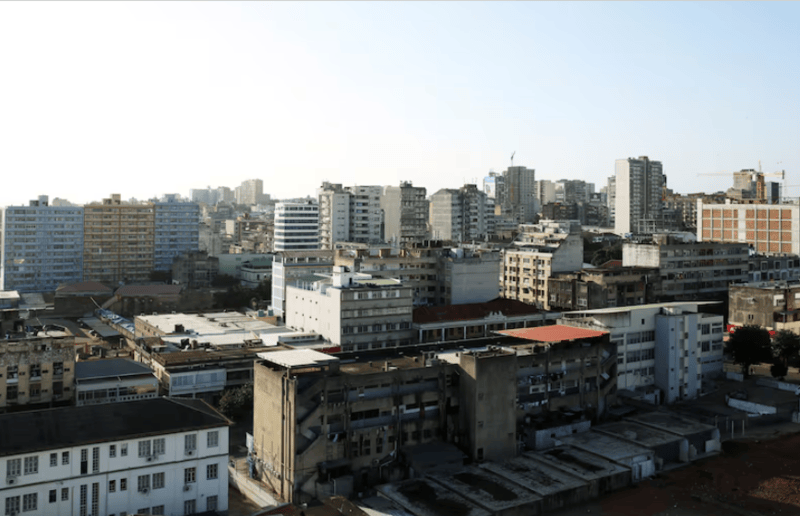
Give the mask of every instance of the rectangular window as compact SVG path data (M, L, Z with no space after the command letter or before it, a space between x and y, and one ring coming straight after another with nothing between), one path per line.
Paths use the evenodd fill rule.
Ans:
M153 489L160 489L165 487L165 472L160 472L158 473L153 473L152 484Z
M210 464L208 465L207 466L207 479L217 479L218 477L218 465L216 464Z
M128 447L127 443L120 445L120 456L124 456L123 457L128 455Z
M54 467L58 465L58 454L56 453L51 453L50 456L50 467Z
M150 484L150 475L139 475L137 481L137 488L138 492L144 492L149 490Z
M7 497L5 500L5 515L8 516L18 514L20 510L20 496L14 496L12 497Z
M151 440L146 440L144 441L139 441L138 446L138 455L140 458L149 457L151 454Z
M196 450L197 438L196 434L189 434L185 436L185 451L187 452Z
M62 466L63 465L68 465L69 463L69 452L65 451L66 452L62 452L61 459Z
M110 445L109 450L109 457L112 458L116 457L116 445Z
M158 438L153 440L153 455L163 455L165 452L165 438Z
M80 475L84 475L88 473L88 450L83 448L80 452Z
M184 482L185 484L194 483L196 480L196 470L193 466L192 468L186 468L184 473Z
M34 474L38 474L38 456L31 457L26 457L24 460L24 475Z
M69 500L69 489L67 488L61 488L61 499L62 501L66 501Z
M211 495L213 496L208 496L206 500L207 501L207 505L206 510L209 511L216 511L217 509L217 500L218 500L216 495Z
M53 503L57 502L57 490L55 489L51 490L49 490L49 503Z
M92 451L92 472L95 473L99 472L99 460L100 448L98 447L94 447Z
M152 509L152 514L155 515L164 515L165 513L165 508L164 504L159 506L154 506Z
M149 507L147 508L143 508L137 509L137 516L140 515L150 515L150 509Z
M217 431L209 431L207 435L207 447L211 448L216 447L218 446L219 442L219 432Z
M19 476L21 473L21 459L12 459L7 461L7 476Z
M38 499L38 493L34 493L32 494L25 494L23 497L23 506L22 508L23 512L37 511Z
M120 491L126 491L127 489L127 479L123 478L121 479L120 480Z
M115 492L116 490L116 481L114 480L110 480L109 482L108 491L111 492Z
M196 505L195 500L188 500L184 501L184 515L186 516L193 515L196 511Z

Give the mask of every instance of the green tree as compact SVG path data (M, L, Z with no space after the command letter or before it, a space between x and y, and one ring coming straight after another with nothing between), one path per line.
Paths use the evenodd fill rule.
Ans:
M771 343L769 333L766 329L756 326L749 325L738 328L730 337L727 344L726 350L732 357L734 363L739 364L742 368L742 372L745 377L749 377L750 366L764 362L771 362L773 355L772 356Z
M788 330L780 330L775 336L772 342L772 352L776 359L784 366L788 369L790 361L796 358L800 352L800 336Z
M252 382L239 387L226 390L220 399L218 407L221 412L228 417L235 420L240 418L250 412L253 408L253 402L254 396Z
M779 378L783 379L788 373L788 366L783 363L779 358L775 358L770 370L771 375L775 378Z

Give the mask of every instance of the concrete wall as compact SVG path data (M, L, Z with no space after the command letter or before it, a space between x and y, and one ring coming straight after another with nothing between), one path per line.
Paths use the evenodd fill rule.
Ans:
M560 444L559 437L571 435L574 433L580 433L588 431L591 427L591 421L581 421L566 425L539 430L534 433L534 440L533 445L535 450L545 450L556 446Z
M658 245L636 244L626 242L623 246L623 266L660 267L660 251Z
M732 398L727 398L726 396L728 406L750 413L757 414L777 414L777 408L775 407Z

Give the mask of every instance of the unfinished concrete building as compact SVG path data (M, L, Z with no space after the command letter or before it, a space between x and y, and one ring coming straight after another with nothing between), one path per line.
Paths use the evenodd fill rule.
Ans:
M728 324L734 326L756 325L773 331L788 330L800 334L800 283L780 282L755 282L731 285L729 292L729 307Z
M73 388L76 356L74 338L62 331L54 330L39 332L35 335L11 335L9 339L0 341L0 410L25 405L33 407L51 404L67 404L74 398Z
M661 277L659 268L649 267L596 267L573 273L563 273L551 276L549 282L550 308L558 310L579 310L639 305L658 301L661 295Z

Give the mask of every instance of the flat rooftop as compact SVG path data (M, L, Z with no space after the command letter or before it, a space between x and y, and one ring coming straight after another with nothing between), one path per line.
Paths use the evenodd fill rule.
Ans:
M186 314L182 313L170 314L144 315L136 317L165 334L188 335L192 331L201 336L221 334L227 334L266 331L271 331L276 326L237 312L216 312L201 314ZM176 324L183 326L185 333L175 333Z
M589 432L585 432L562 437L560 441L567 445L592 453L616 462L624 461L642 455L649 456L653 456L654 452L648 448L621 440L614 437L590 430Z
M377 487L378 491L391 500L408 509L417 516L491 516L490 512L478 506L464 497L431 481L424 479L411 479L399 483L385 484Z
M83 361L75 363L75 378L77 382L100 379L102 378L147 375L152 375L153 371L145 365L128 359L121 358L113 359Z
M533 492L541 497L546 497L559 492L585 486L585 481L538 461L532 460L524 454L502 463L496 463L488 462L481 465L481 467L517 485Z
M630 421L619 421L621 422L608 423L593 427L592 430L622 439L629 440L646 447L651 448L673 443L683 440L682 436L658 430L654 428Z
M561 325L553 325L549 326L544 326L528 328L523 328L499 331L497 333L535 342L550 343L593 338L608 334L608 332L600 331Z
M444 488L454 491L495 514L500 511L526 504L539 502L541 497L502 476L494 474L486 468L474 467L466 467L455 473L430 473L426 476Z
M695 420L687 419L671 413L657 412L648 412L624 418L627 420L640 424L658 428L664 431L683 436L687 436L716 429L713 425L708 425Z
M561 446L540 452L526 452L524 456L533 460L544 462L560 470L565 471L586 481L590 481L630 471L625 467L606 459L572 447Z
M294 350L277 351L269 353L259 353L258 357L274 364L287 368L321 367L340 361L337 357L310 349L298 349Z

